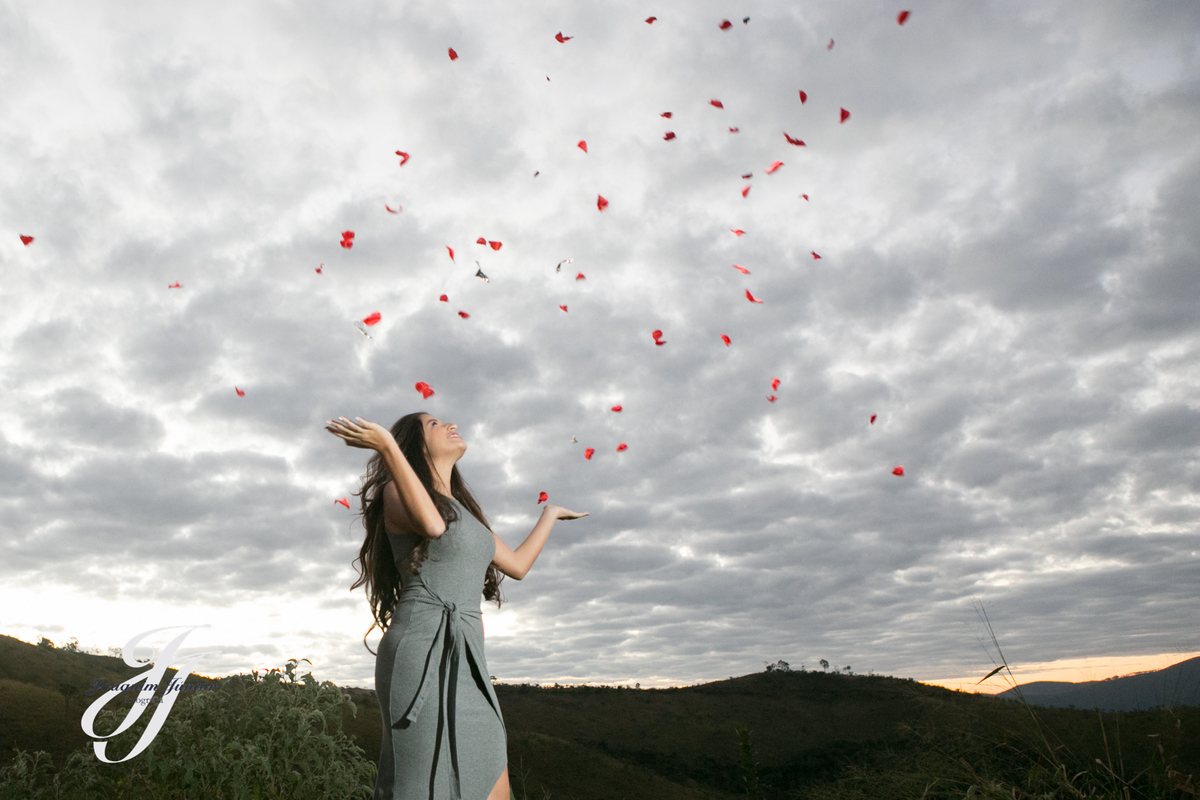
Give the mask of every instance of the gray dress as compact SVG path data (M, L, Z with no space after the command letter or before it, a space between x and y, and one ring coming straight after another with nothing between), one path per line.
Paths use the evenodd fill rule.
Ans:
M455 499L459 517L441 537L431 540L428 555L416 576L401 571L402 590L390 624L379 645L375 673L376 689L383 720L383 738L374 797L378 800L484 800L507 765L507 738L501 710L490 680L484 653L484 637L480 607L485 573L495 554L494 535ZM398 567L419 540L418 534L387 534Z

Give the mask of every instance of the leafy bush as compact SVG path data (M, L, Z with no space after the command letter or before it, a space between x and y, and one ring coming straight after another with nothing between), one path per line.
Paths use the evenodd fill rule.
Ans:
M161 730L146 751L127 762L109 764L98 761L89 748L72 753L60 771L45 753L19 752L15 762L0 770L0 800L110 800L243 800L324 800L336 798L371 800L377 768L340 728L344 710L355 711L352 701L330 682L319 683L310 673L298 681L290 668L286 677L277 669L263 676L236 675L221 681L219 687L176 703ZM119 706L117 711L102 710L95 729L115 730L127 712ZM136 725L120 737L131 748L152 716L149 708Z

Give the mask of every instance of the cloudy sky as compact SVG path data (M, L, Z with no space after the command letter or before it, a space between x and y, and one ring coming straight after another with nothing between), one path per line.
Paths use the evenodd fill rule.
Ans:
M48 2L0 2L0 517L0 633L108 648L152 627L208 624L187 645L212 651L201 671L221 675L307 656L319 678L370 687L375 659L361 644L371 616L351 565L364 531L335 499L353 495L367 458L322 429L330 416L361 416L385 425L416 409L459 424L470 449L459 465L500 536L516 548L538 518L537 492L590 517L559 523L527 579L504 581L504 608L483 604L490 672L503 681L681 684L753 672L778 659L954 683L992 669L975 606L983 603L1011 664L1068 678L1162 666L1200 651L1200 463L1200 28L1195 3L721 2L491 3L263 1L191 4ZM375 311L382 316L366 338L353 324Z

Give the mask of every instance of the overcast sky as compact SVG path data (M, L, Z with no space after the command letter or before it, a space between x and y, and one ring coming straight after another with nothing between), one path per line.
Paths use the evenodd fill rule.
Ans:
M537 495L591 516L560 523L525 581L505 580L503 609L484 603L489 669L501 681L688 683L759 671L775 659L939 680L981 676L992 667L973 604L982 601L1013 665L1196 653L1200 563L1200 17L1196 3L725 2L497 3L434 2L0 3L0 557L0 633L108 648L155 626L211 624L186 644L225 652L199 668L218 675L309 657L319 678L369 687L375 662L360 640L371 621L363 590L349 593L363 530L334 499L353 496L367 458L322 429L330 416L361 416L385 425L416 409L458 424L470 448L459 465L501 538L516 548L540 514ZM379 311L368 340L353 323Z

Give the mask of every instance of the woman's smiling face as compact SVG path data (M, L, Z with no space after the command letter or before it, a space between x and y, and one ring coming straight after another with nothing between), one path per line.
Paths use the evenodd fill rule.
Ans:
M422 420L426 446L431 459L435 464L448 458L457 461L465 452L468 447L457 431L457 426L452 423L443 423L438 419L429 415L425 415Z

